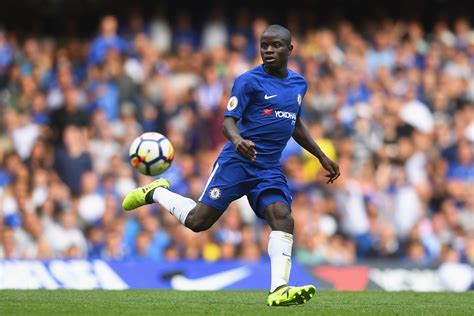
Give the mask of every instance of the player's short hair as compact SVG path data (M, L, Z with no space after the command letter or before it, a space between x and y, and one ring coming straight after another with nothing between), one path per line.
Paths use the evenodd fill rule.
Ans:
M267 27L262 34L268 31L277 33L286 43L287 41L287 45L290 45L292 40L290 31L286 28L280 25L276 24L272 24Z

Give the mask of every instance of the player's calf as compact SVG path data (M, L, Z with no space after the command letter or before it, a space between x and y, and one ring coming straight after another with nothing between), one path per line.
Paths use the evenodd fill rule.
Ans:
M272 229L272 230L277 231L282 231L291 234L293 233L294 221L291 215L291 212L289 208L285 203L281 202L277 202L268 206L265 210L264 216L267 221Z

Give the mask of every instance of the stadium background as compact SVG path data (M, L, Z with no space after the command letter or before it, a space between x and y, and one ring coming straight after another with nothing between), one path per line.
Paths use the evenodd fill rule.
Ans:
M474 263L474 42L472 1L419 1L315 1L274 2L273 6L251 2L160 2L145 1L130 6L126 1L4 1L0 13L0 218L0 287L33 287L27 277L39 273L36 265L39 259L58 286L79 287L72 278L61 277L61 270L80 277L77 262L84 264L100 279L104 262L125 280L135 266L152 270L175 265L182 273L190 261L206 273L249 267L257 270L267 263L268 227L254 217L245 200L233 204L212 230L196 235L177 224L176 220L154 204L129 214L119 209L122 196L134 186L150 181L137 175L128 164L125 156L131 140L145 130L165 133L176 147L175 163L167 175L176 191L196 199L201 193L214 159L225 140L219 128L234 78L259 62L257 38L267 23L282 23L293 32L295 50L289 65L307 78L310 87L303 103L303 114L312 134L329 156L339 161L343 176L333 185L325 185L317 162L291 142L281 159L294 196L295 239L294 254L297 270L312 272L319 285L341 289L361 289L372 286L387 289L464 290L472 286L472 267ZM28 271L25 278L8 279L9 271ZM113 36L104 41L103 31ZM48 287L43 279L37 287ZM258 279L261 289L267 280Z

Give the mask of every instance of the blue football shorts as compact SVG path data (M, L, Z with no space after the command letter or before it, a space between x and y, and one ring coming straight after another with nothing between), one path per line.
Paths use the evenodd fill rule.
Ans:
M259 218L263 218L264 210L271 204L277 202L283 202L288 205L290 211L292 199L285 176L283 175L280 167L269 168L265 168L253 165L237 159L224 159L219 157L215 163L206 185L199 199L200 202L218 210L224 212L232 201L246 195L251 206L255 213Z

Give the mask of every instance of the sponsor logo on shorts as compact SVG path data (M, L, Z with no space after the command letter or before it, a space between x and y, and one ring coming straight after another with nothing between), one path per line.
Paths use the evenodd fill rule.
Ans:
M220 198L221 196L221 190L219 188L215 187L214 187L209 190L209 195L211 199L216 200Z

